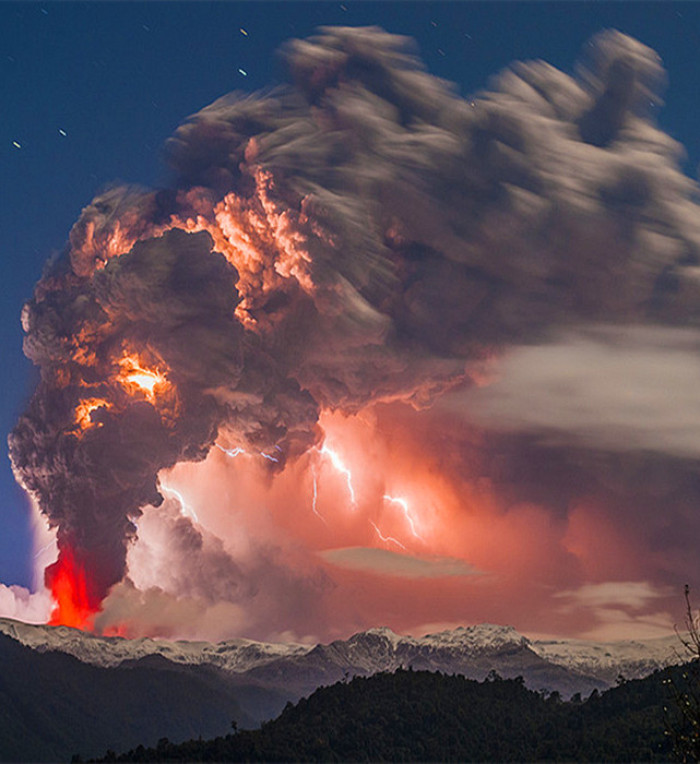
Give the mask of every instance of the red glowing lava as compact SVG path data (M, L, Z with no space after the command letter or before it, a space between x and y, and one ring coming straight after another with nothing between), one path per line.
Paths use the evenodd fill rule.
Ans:
M92 600L89 594L86 573L84 568L75 558L71 550L62 550L58 560L47 569L47 581L56 604L48 623L53 626L63 625L81 629L89 629L92 624L92 618L99 608Z

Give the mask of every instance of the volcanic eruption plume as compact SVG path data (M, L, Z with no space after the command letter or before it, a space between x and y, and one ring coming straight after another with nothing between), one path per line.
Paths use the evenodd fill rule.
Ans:
M324 572L308 572L319 593L333 587L331 568L346 570L359 562L389 564L414 552L442 559L439 576L489 564L477 547L432 543L439 527L458 517L460 502L485 477L496 524L525 537L544 511L570 525L557 536L549 519L538 538L568 539L567 555L582 555L582 530L572 542L572 525L582 513L580 498L617 507L618 515L653 501L621 476L613 488L600 465L604 445L542 442L529 431L488 432L493 400L477 427L468 424L471 392L499 376L498 358L514 345L534 346L596 323L617 327L617 342L629 327L698 324L700 226L693 185L677 168L680 149L652 120L665 77L658 56L639 42L611 30L594 37L575 78L541 62L515 64L474 99L462 99L451 85L426 73L407 39L375 29L326 28L307 41L292 41L283 49L290 85L264 95L227 95L190 118L167 143L167 158L177 178L171 189L110 188L88 204L74 226L64 256L49 265L22 315L26 354L42 371L38 388L9 439L14 472L57 532L58 558L44 574L57 602L52 622L88 627L113 586L115 602L128 600L139 558L151 576L157 567L135 540L167 530L172 548L205 554L217 575L179 577L174 586L237 602L256 594L255 570L244 575L234 553L209 530L197 529L197 512L165 477L188 463L230 460L232 502L247 491L244 461L254 459L251 481L296 481L316 524L312 543ZM453 509L433 508L419 519L401 490L376 476L371 502L330 433L353 427L350 419L370 415L386 445L386 463L404 460L415 479L427 463ZM334 479L336 492L367 529L341 549L327 550L331 539L345 537L319 505ZM687 476L695 467L676 453L663 456L667 474ZM426 411L434 427L408 425L414 411ZM569 478L556 478L541 465L556 463ZM285 510L296 517L291 482ZM233 583L211 595L214 579ZM571 580L583 583L591 567Z

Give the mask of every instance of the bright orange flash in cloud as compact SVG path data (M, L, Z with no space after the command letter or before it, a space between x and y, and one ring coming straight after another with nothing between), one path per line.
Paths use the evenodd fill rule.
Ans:
M119 362L120 372L117 378L120 383L128 392L132 394L138 391L142 393L150 403L155 404L157 397L172 388L166 377L159 369L146 367L136 355L126 355Z
M75 412L75 421L82 431L94 426L101 427L102 422L94 423L91 417L92 412L100 408L111 409L111 404L103 398L91 398L81 400L76 407Z
M85 570L75 559L71 552L64 550L58 560L50 582L51 591L56 604L49 621L49 625L63 625L81 629L91 628L92 617L97 610L91 604L88 592Z

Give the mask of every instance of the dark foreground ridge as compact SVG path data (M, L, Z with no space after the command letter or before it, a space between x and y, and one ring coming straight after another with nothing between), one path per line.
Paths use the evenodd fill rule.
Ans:
M492 674L484 683L439 673L399 670L322 688L293 706L290 702L279 717L254 731L243 731L210 740L193 740L177 745L161 738L156 748L139 747L118 757L111 750L102 761L521 761L526 760L627 761L667 761L673 757L673 742L665 732L664 705L669 704L668 678L670 670L655 673L643 680L626 681L601 695L596 690L584 701L577 697L564 703L558 693L538 693L527 689L520 678L506 680Z
M0 633L0 762L49 762L68 761L77 751L83 756L99 756L108 748L123 750L139 744L154 745L163 734L179 741L198 735L212 737L230 728L232 718L242 726L254 726L258 720L242 710L241 703L251 710L261 703L267 707L273 699L272 692L252 687L235 686L215 669L177 665L157 656L108 669L86 664L67 654L58 652L39 653Z

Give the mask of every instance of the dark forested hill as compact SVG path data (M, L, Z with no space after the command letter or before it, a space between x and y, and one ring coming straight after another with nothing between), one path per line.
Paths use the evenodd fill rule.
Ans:
M528 690L520 680L494 677L481 683L458 676L400 670L322 688L295 705L289 704L276 720L264 724L259 731L245 731L208 741L191 741L178 746L162 739L156 749L140 748L118 758L122 761L369 761L511 761L534 760L620 761L668 761L672 756L672 743L665 733L663 705L668 702L667 672L659 672L643 680L625 682L601 695L595 692L585 701L563 702L557 693L546 695Z
M0 633L0 761L68 761L75 752L94 757L103 754L106 748L123 750L141 743L152 745L164 735L179 741L195 736L213 736L229 729L234 718L242 726L254 726L255 721L241 711L237 698L245 696L247 708L254 705L254 699L247 696L264 690L234 686L227 677L211 669L178 665L156 656L125 666L107 669L86 664L69 655L56 652L39 653Z

